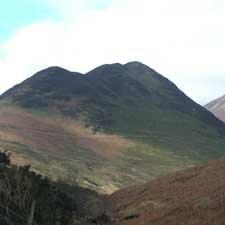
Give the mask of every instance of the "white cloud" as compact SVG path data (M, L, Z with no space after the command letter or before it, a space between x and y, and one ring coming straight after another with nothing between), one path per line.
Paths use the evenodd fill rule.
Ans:
M4 91L12 85L31 75L36 71L52 65L58 65L76 71L85 72L101 64L117 62L125 63L129 61L138 60L157 70L172 80L190 96L199 102L203 103L225 93L225 67L224 63L225 53L225 5L223 0L191 0L187 1L175 0L126 0L122 1L116 0L108 7L100 10L90 6L90 0L80 1L74 1L48 0L52 7L56 7L62 16L61 21L43 21L32 24L17 31L14 36L4 44L4 56L0 58L0 71L3 75L0 79L0 92ZM83 13L73 18L74 11ZM73 10L76 6L78 10Z

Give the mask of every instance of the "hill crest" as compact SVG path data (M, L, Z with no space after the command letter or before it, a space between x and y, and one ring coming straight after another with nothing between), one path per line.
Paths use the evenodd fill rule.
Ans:
M35 168L46 174L65 176L70 171L81 174L82 184L97 190L104 186L103 192L109 192L132 183L142 183L160 175L192 165L216 158L225 154L225 125L211 113L190 99L169 80L150 68L138 62L132 62L127 64L110 64L101 66L85 74L76 73L57 67L51 67L37 73L33 76L8 91L0 97L0 147L9 151L19 153L35 164ZM50 165L50 169L46 168Z

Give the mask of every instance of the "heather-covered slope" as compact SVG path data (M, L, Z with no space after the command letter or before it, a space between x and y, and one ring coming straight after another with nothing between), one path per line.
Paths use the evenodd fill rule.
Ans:
M223 157L222 159L210 162L208 165L194 168L172 174L150 182L144 185L130 187L115 193L109 197L112 205L115 225L135 225L139 224L146 225L179 225L183 224L194 225L225 225L225 160Z
M174 170L193 165L225 154L225 125L212 114L191 100L170 81L145 65L138 62L132 62L124 65L119 64L103 65L85 74L74 73L58 67L52 67L39 72L30 78L9 90L0 97L0 146L5 149L19 153L33 163L34 167L47 174L61 176L65 176L78 173L82 184L100 191L109 193L119 188L135 183L141 183Z

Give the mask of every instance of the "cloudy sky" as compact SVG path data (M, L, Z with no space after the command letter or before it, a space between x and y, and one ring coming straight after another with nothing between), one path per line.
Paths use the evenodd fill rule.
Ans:
M61 66L73 71L86 72L102 64L118 62L123 63L131 61L140 61L148 65L173 81L188 95L201 104L205 103L225 93L225 0L219 0L19 0L1 1L0 14L0 93L45 67L56 65Z

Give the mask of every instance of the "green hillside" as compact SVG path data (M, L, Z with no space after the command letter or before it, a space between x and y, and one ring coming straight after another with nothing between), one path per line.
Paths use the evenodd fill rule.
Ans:
M8 150L17 149L16 151L29 159L36 164L37 169L50 173L46 168L49 163L54 163L57 172L78 171L81 176L82 183L95 189L104 186L103 191L111 191L130 184L147 181L152 178L191 165L200 163L225 154L225 125L212 114L189 98L170 81L147 66L137 62L133 62L123 65L119 64L103 65L85 74L74 73L58 67L52 67L42 71L9 90L0 97L1 103L0 114L0 126L2 126L1 121L15 121L13 130L9 131L11 139L0 135L0 145ZM25 135L21 139L21 124L16 123L22 119L21 113L27 116L31 122L26 127L32 134L31 144L25 140ZM54 137L49 138L42 133L39 139L32 138L38 133L36 127L42 131L52 133ZM19 141L12 143L12 136L16 136ZM37 145L38 142L50 142L41 146ZM10 117L5 120L6 114Z

